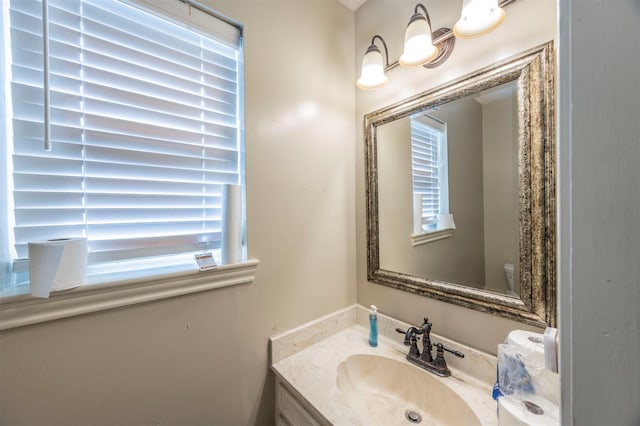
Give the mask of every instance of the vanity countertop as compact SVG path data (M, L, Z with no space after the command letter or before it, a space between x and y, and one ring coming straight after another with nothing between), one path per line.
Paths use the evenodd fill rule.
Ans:
M379 321L381 330L378 347L371 347L368 343L368 329L357 323L356 318L363 316L361 312L353 312L346 310L341 313L343 320L330 319L331 324L341 324L342 329L326 337L317 322L306 328L299 328L296 333L303 336L295 341L289 336L283 336L292 353L283 353L279 347L282 342L276 338L272 339L272 369L276 375L298 394L304 404L312 407L328 424L339 425L354 425L363 424L337 385L339 365L353 355L373 355L394 359L405 363L416 370L416 374L433 374L424 371L406 361L405 356L408 348L402 344L403 337L399 334L387 337L390 328L396 325L388 316ZM497 425L496 404L491 395L491 383L487 381L487 370L492 368L495 375L495 365L491 356L460 345L450 344L456 349L462 350L465 354L465 358L454 362L453 356L446 357L452 372L452 377L442 378L432 375L463 398L484 425ZM465 367L471 371L475 368L481 373L473 376L453 365L467 362ZM363 307L357 306L351 310L367 312ZM436 336L437 341L442 341L449 346L449 342ZM403 424L409 423L403 419ZM350 326L350 319L354 320Z

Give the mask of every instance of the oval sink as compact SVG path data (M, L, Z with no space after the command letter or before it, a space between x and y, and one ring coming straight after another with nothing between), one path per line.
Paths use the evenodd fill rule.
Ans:
M357 414L363 424L408 425L418 423L416 419L421 418L421 425L481 425L479 419L461 397L443 383L437 377L406 362L379 356L362 354L350 356L338 366L337 386L344 394L349 404ZM443 380L453 380L447 377Z

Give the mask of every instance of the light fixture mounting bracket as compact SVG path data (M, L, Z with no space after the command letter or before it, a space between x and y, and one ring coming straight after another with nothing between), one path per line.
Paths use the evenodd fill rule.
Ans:
M422 66L426 68L435 68L444 63L452 53L455 46L455 37L451 37L452 32L450 28L446 28L442 27L432 32L433 43L438 47L438 54L433 60ZM448 35L448 37L442 37Z

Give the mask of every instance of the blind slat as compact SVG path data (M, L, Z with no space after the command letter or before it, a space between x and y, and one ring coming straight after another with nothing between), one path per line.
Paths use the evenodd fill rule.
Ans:
M441 183L440 156L440 141L444 136L442 126L431 126L425 123L426 117L412 117L411 124L412 179L414 193L422 194L421 212L420 217L422 223L430 224L434 223L441 209Z
M29 240L87 236L92 259L105 261L220 247L222 183L241 183L241 141L239 107L241 88L241 30L196 10L190 15L180 12L168 19L137 4L116 0L49 0L50 103L52 152L41 149L44 130L43 90L42 5L40 1L11 0L9 17L11 45L8 55L12 72L11 91L13 145L12 170L15 223L15 248L19 258L25 258ZM184 8L181 2L170 2L176 10Z

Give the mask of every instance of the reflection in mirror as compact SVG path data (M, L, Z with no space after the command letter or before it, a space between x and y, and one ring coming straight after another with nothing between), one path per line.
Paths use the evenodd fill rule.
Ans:
M378 159L378 191L380 231L380 268L435 280L450 282L519 297L519 284L517 272L518 246L518 197L517 143L518 138L516 80L448 102L377 127Z
M487 68L364 116L366 150L368 279L373 282L537 325L554 325L556 320L555 281L555 180L553 88L553 46L550 42Z

